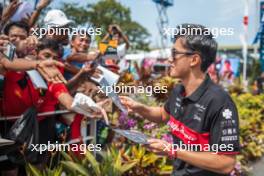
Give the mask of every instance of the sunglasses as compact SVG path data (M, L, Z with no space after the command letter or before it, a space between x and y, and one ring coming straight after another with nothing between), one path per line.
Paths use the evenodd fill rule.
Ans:
M189 55L200 54L196 52L187 51L185 52L177 51L176 49L172 49L171 51L171 55L174 61L176 57L176 55L181 55L179 54L185 55Z

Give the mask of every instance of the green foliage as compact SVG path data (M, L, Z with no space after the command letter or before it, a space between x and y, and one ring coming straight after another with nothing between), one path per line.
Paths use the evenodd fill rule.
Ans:
M81 164L70 161L62 161L62 163L63 167L71 173L73 174L71 175L77 175L90 176L90 174L89 174L87 169L83 166Z
M106 175L120 176L132 168L136 165L138 161L134 160L126 161L123 160L121 156L121 152L113 148L109 148L104 152L100 153L101 159L100 157L100 162L96 160L96 159L88 150L85 155L85 156L82 160L78 162L74 162L70 155L69 155L65 153L63 155L66 160L61 162L63 166L63 167L67 173L67 175L81 175L90 176L88 175L97 176L101 176L103 175L108 176Z
M238 158L241 163L245 166L249 166L247 165L252 161L256 160L263 156L264 152L264 122L263 124L264 118L264 95L261 95L255 96L248 93L246 94L242 94L238 96L239 95L233 94L232 96L237 106L239 114L240 126L240 140L242 148L241 154Z
M132 49L137 50L149 50L149 45L148 38L150 34L148 32L145 28L135 21L131 20L131 14L130 9L124 6L120 3L115 0L101 0L94 4L89 4L85 7L81 7L76 3L72 4L64 3L62 9L67 15L71 19L80 25L84 24L88 22L92 25L97 28L102 28L103 35L96 39L101 40L106 33L109 25L112 24L118 24L121 28L125 35L127 35L131 44Z
M39 170L39 169L32 165L28 163L26 165L26 171L28 176L61 176L63 170L61 165L59 165L53 169L47 168L46 168L42 171Z
M145 148L141 146L127 145L126 151L124 147L119 150L116 147L112 146L101 152L95 157L91 152L87 151L82 159L76 159L72 153L61 152L62 157L60 162L53 169L47 168L40 170L34 166L28 163L26 166L27 174L29 176L60 176L63 172L68 176L73 176L77 175L82 176L121 176L134 176L138 175L142 176L155 175L159 175L165 173L171 173L172 169L172 164L168 165L166 157L159 156L153 153L147 152Z
M169 77L171 76L166 76L164 77L160 77L159 79L155 79L152 86L155 87L160 87L161 91L163 88L164 87L166 87L167 92L166 94L164 93L155 93L154 91L154 95L157 100L158 101L159 101L163 102L167 100L171 94L171 92L176 84L179 83L179 80Z
M147 152L145 148L139 145L138 146L132 145L134 146L129 146L129 148L124 152L123 157L127 159L128 161L130 160L134 160L138 161L135 167L134 167L123 175L128 176L146 176L153 175L151 176L160 175L165 172L167 173L171 173L172 171L172 165L168 165L166 157L159 156L153 153Z

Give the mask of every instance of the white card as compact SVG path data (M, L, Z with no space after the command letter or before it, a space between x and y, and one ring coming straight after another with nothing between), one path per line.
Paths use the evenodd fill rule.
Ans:
M100 78L92 78L94 77L90 78L98 83L99 83L103 77L105 78L110 86L112 86L118 82L120 76L117 74L111 71L106 68L99 65L97 68L98 69L101 71L102 71L102 76L101 74Z
M120 135L121 135L136 143L143 144L148 144L148 141L149 137L143 133L135 130L125 130L117 129L113 129L113 131L114 131Z
M81 93L77 93L74 98L72 105L71 104L72 109L78 113L88 116L89 116L93 113L91 112L99 112L101 111L97 104L89 97Z
M15 143L15 141L7 139L1 138L0 139L0 146L2 146L11 145Z
M38 71L34 70L29 70L31 71L27 71L27 73L29 76L35 88L46 89L48 89L47 85L43 78L42 77L39 73Z

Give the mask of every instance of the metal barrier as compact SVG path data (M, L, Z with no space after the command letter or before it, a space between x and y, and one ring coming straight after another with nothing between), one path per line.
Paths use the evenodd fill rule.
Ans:
M95 119L91 119L81 128L81 132L82 136L81 138L73 139L65 143L70 144L78 143L82 141L85 143L87 142L85 141L91 140L91 143L95 145L96 145L96 138L97 120ZM76 113L66 110L59 110L55 111L51 111L49 112L38 113L38 117L48 116L55 115L65 114ZM15 120L20 118L24 115L19 115L21 116L16 116L0 117L0 121L13 120ZM3 156L0 156L0 161L8 160L6 159L8 158L4 155L1 155ZM89 136L87 133L87 126L90 125ZM96 151L94 151L94 156L96 153Z
M67 110L58 110L56 111L52 111L40 113L38 113L38 116L41 117L46 116L57 115L62 114L73 113L75 113ZM0 117L0 121L13 120L15 120L20 118L24 115L19 115L21 116L12 116L4 117Z

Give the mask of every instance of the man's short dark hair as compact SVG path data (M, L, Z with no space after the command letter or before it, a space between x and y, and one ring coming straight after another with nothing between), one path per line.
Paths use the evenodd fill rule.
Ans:
M30 28L30 27L27 23L23 22L19 21L21 22L11 22L6 25L4 29L4 34L7 35L9 34L10 30L13 26L17 26L16 27L24 29L27 33L29 36Z
M211 34L210 29L198 24L183 24L176 27L176 32L174 36L174 41L175 43L177 39L182 38L184 43L183 44L184 47L191 52L199 52L202 60L201 69L205 73L207 69L215 60L217 51L217 43L213 37L212 32Z
M48 49L55 51L56 53L60 53L61 49L60 45L59 44L56 40L52 39L48 39L44 38L40 40L37 47L37 52L40 52L41 50Z

